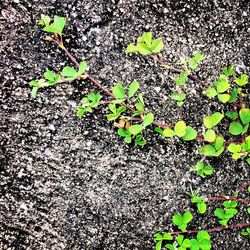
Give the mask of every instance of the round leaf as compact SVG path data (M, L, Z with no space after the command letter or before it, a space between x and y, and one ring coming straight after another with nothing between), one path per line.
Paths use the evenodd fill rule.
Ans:
M232 122L231 124L230 122L229 132L233 135L239 135L241 134L243 130L243 126L238 122Z
M186 125L184 121L178 121L175 125L174 130L177 136L182 137L186 134Z

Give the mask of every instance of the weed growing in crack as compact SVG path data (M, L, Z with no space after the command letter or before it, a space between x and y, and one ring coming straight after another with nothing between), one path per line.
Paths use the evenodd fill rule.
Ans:
M243 87L248 84L248 77L245 73L237 77L233 65L221 69L222 73L212 86L201 80L194 73L206 57L198 51L191 57L185 57L181 58L182 69L168 66L158 54L165 47L161 38L153 39L152 32L146 32L138 38L136 44L131 44L126 48L126 53L134 53L152 58L163 67L178 76L172 78L176 85L176 91L172 93L170 98L177 102L177 106L182 106L187 95L182 88L187 82L187 78L194 81L207 88L205 95L209 98L217 97L220 102L232 106L230 110L224 113L218 112L205 116L203 120L203 131L200 135L198 131L181 120L172 125L167 125L163 122L157 121L154 114L146 110L139 82L135 81L129 84L128 88L121 83L116 83L110 91L87 72L87 62L78 62L64 45L62 33L66 23L66 18L57 16L52 19L48 16L43 15L38 22L49 35L45 39L58 45L75 65L75 67L65 66L61 72L46 71L41 79L34 80L29 83L32 89L31 94L35 98L40 90L60 83L86 80L91 82L94 86L98 88L98 92L91 92L81 99L81 103L76 109L76 114L81 120L86 113L91 113L100 106L107 105L108 109L107 120L113 123L118 135L127 143L135 142L135 145L143 147L146 143L144 132L147 128L154 127L155 132L159 133L165 139L181 138L184 142L194 140L200 143L205 143L199 148L199 152L204 158L191 167L191 171L202 177L212 174L213 168L209 165L204 165L204 160L208 157L218 157L227 149L232 155L233 159L245 158L250 166L250 137L249 133L250 111L244 102L245 96ZM223 208L217 207L213 213L221 226L205 230L187 230L188 225L194 216L189 212L173 215L173 222L181 231L155 234L156 250L164 248L172 250L178 249L207 250L211 249L210 233L226 229L246 227L246 230L241 232L241 236L248 236L250 232L250 223L230 224L230 220L239 212L236 207L240 203L248 205L247 212L250 213L250 201L245 199L239 199L238 194L247 189L250 193L250 180L236 190L233 196L215 197L203 197L191 192L191 203L196 205L200 214L205 214L207 210L207 203L213 201L224 201ZM236 141L226 141L216 127L226 117L231 120L228 130L229 135L236 137ZM196 234L195 238L188 238L183 234Z

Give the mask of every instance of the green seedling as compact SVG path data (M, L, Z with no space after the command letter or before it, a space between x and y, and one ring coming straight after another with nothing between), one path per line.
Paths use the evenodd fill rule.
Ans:
M99 104L100 101L102 97L99 93L89 93L87 97L82 98L81 102L82 104L82 105L77 107L77 116L81 119L86 112L92 113L93 112L93 108L96 108Z
M190 170L191 171L198 173L196 174L202 177L205 177L207 175L211 175L213 172L213 167L209 166L210 165L205 165L204 162L199 161L196 165L191 167Z
M225 74L220 75L220 76L218 80L214 82L214 87L209 87L206 92L205 95L210 98L217 96L219 100L223 103L232 103L236 101L239 94L240 95L244 95L240 92L242 92L242 88L240 88L248 83L248 77L246 74L242 74L239 78L234 79L235 83L240 87L233 87L232 89L232 86L229 81L229 77L235 74L234 67L233 65L230 65L229 68L224 67L223 69L222 67L222 72Z
M205 59L205 55L204 57L199 51L195 53L194 56L189 59L185 57L182 58L181 61L183 68L184 71L180 73L178 77L175 77L171 79L175 82L175 83L177 86L181 86L185 85L188 77L191 73L193 69L194 70L198 67L199 63ZM182 106L186 97L186 94L184 93L173 92L171 96L171 99L176 101L178 106ZM168 68L168 66L165 67Z
M228 67L224 67L221 69L224 74L229 77L229 76L233 76L235 74L234 65L232 64L227 68Z
M162 233L164 234L158 233L157 232L154 236L154 240L156 241L156 250L161 250L162 248L163 241L168 241L173 240L173 236L172 238L171 234L167 233Z
M193 195L191 202L197 205L197 208L200 214L204 214L206 211L207 210L206 199L203 198L196 195L194 197Z
M219 136L217 136L215 140L212 144L208 144L200 148L199 149L199 153L205 156L213 156L217 157L221 154L222 154L225 148L224 146L224 142L225 142L223 137Z
M172 100L176 101L177 105L177 106L181 107L183 105L186 98L186 94L184 93L173 92L170 97L171 97Z
M156 128L155 131L159 133L164 137L162 138L168 137L166 138L171 138L174 136L176 136L183 139L184 141L188 141L193 140L197 137L197 132L190 126L186 126L186 123L183 121L179 121L175 124L174 129L167 128L163 130L159 128Z
M242 74L240 77L235 79L236 84L240 86L241 87L247 84L248 84L248 76L246 74Z
M203 230L202 230L197 233L196 239L191 239L190 242L190 249L193 250L200 250L198 249L205 250L210 250L212 247L209 233Z
M186 230L186 228L189 222L192 220L193 216L188 210L186 213L185 211L183 215L179 214L175 214L172 218L172 222L182 231L185 232Z
M178 235L175 242L172 244L166 244L165 247L166 249L173 250L177 249L180 250L187 250L185 249L190 248L190 240L186 238L186 240L184 236L185 235Z
M43 31L50 33L55 33L60 35L61 37L62 33L62 32L66 23L66 18L57 16L54 16L54 19L52 23L50 17L45 15L41 15L41 19L37 22L39 25L44 26L43 29Z
M189 239L184 237L184 235L178 235L176 239L173 244L169 244L169 243L165 245L165 248L171 250L177 250L175 249L182 250L190 249L193 250L200 250L198 249L205 250L210 250L212 246L211 247L211 243L210 236L206 231L202 230L198 232L196 238L194 239ZM156 248L156 250L160 249L162 248Z
M63 68L62 72L58 73L48 70L43 74L44 78L37 80L32 80L29 84L32 89L31 94L33 98L35 98L39 89L48 87L53 86L56 84L64 82L69 82L78 79L85 79L86 77L84 73L87 67L87 63L84 61L80 63L78 71L77 71L73 68L67 66Z
M230 124L229 131L232 135L242 135L246 133L247 133L249 127L250 119L250 109L244 108L242 108L239 112L239 116L238 113L236 112L230 113L228 114L232 117L230 118L236 118L233 120L235 120L239 117L240 119L241 120L231 122Z
M224 209L218 208L215 209L214 214L219 220L219 223L224 226L227 226L229 220L235 216L238 212L238 210L236 208L238 204L237 201L226 201L224 202L223 203Z
M154 53L158 53L163 49L164 45L163 40L159 38L155 39L152 39L152 32L144 32L142 36L137 39L137 43L136 45L132 44L129 44L126 50L126 53L139 53L143 55L149 55Z
M240 158L243 158L247 157L250 153L250 136L248 136L245 138L245 142L241 143L242 144L237 144L233 143L229 144L227 150L232 153L232 158L236 160ZM247 158L247 162L250 166L250 158Z

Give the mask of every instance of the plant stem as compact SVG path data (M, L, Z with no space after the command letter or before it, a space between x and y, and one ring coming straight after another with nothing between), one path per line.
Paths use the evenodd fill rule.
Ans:
M227 200L232 201L236 201L242 203L250 204L250 200L238 199L238 198L234 196L229 196L231 197L226 198L228 197L212 197L204 198L208 201L225 201Z
M250 187L250 181L248 181L246 182L239 187L236 191L238 193L242 191L248 187L249 185Z
M174 73L180 73L184 71L177 68L171 66L167 66L165 62L160 58L154 55L150 55L151 59L152 58L159 63L160 63L160 65L166 68L170 71ZM205 86L206 87L207 87L210 85L197 77L197 76L190 74L189 73L188 78L189 78Z
M221 231L225 229L235 228L248 227L250 226L250 223L237 223L239 224L234 224L226 226L222 226L209 229L205 230L207 229L201 229L207 231L208 233ZM186 232L180 231L170 232L171 235L188 234L197 233L202 230L187 230Z

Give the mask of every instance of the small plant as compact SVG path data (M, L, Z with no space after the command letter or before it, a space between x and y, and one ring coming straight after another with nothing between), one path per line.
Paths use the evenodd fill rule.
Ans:
M210 165L205 165L204 162L199 161L195 166L192 166L190 170L197 173L197 175L202 176L200 177L204 177L206 175L211 175L213 172L213 167L209 166Z
M162 39L158 38L156 39L152 39L152 32L144 32L142 36L137 39L137 45L129 44L126 50L126 53L139 53L143 55L149 55L154 53L158 53L163 49L164 45Z
M203 198L199 196L195 195L194 197L193 195L191 202L197 205L198 210L200 214L204 214L206 211L207 210L206 199Z
M82 104L82 105L77 107L77 116L81 119L85 113L86 112L92 113L94 108L96 108L99 104L102 97L100 94L101 93L96 93L96 94L92 92L93 93L89 93L87 97L82 98L81 102Z
M227 68L225 67L221 69L224 74L220 75L219 79L218 80L214 82L214 87L209 87L206 92L205 95L210 98L217 96L219 100L223 103L233 103L237 100L238 96L239 95L244 96L242 93L242 88L240 88L248 83L248 78L246 74L242 74L239 78L235 78L234 82L241 87L233 87L233 89L231 89L231 84L229 81L229 77L234 75L235 74L234 67L235 66L231 65Z
M185 100L186 96L186 95L180 88L180 86L182 86L186 84L187 78L191 75L192 71L192 70L196 70L201 62L205 59L205 56L200 53L202 52L198 51L194 54L194 56L190 58L184 57L181 59L181 63L183 68L183 71L180 72L178 77L176 77L172 78L175 83L178 87L178 92L173 92L171 95L171 99L176 101L178 106L182 106ZM168 66L164 66L168 69L170 68Z
M222 72L217 81L214 82L214 86L207 89L206 94L209 98L217 97L222 103L232 103L232 109L224 114L219 112L203 117L203 131L200 135L191 126L187 126L185 121L181 120L172 125L167 125L163 122L156 121L154 114L146 109L140 88L140 84L136 81L131 82L127 87L121 83L116 83L110 91L86 72L88 67L85 61L79 63L64 45L62 33L66 23L66 18L57 16L52 19L48 16L42 15L38 23L48 35L45 40L54 42L68 57L74 63L75 67L66 66L59 72L54 72L50 70L45 71L41 79L34 80L29 83L32 89L31 94L34 98L40 89L46 88L61 83L87 80L95 86L100 91L90 92L81 99L81 104L76 108L78 118L82 118L87 113L91 113L100 106L107 105L108 111L107 120L112 122L118 133L126 143L131 143L143 147L146 143L143 132L150 127L155 127L155 131L161 134L163 138L169 138L178 137L185 141L195 140L206 144L199 147L199 153L204 155L201 161L191 167L191 171L195 171L201 177L212 174L213 168L203 162L207 156L217 157L224 152L226 145L234 160L245 158L250 165L250 137L249 133L250 115L250 110L243 101L246 96L243 87L248 84L248 75L242 74L236 78L233 65L222 68ZM232 196L214 197L204 197L191 193L191 202L196 205L200 214L204 214L207 209L207 203L211 201L224 201L223 208L215 208L214 215L219 219L220 227L204 230L187 230L188 223L192 220L193 216L189 211L182 214L175 214L171 220L181 231L169 233L155 233L156 246L157 250L163 247L172 250L198 249L207 250L211 249L210 233L220 231L226 228L247 228L240 234L248 236L250 223L229 224L230 219L238 213L237 206L240 202L247 205L247 212L250 213L250 201L237 198L239 193L247 188L250 193L250 182L248 181L239 188ZM181 58L182 69L167 66L160 55L154 55L163 49L164 44L160 38L152 39L152 32L145 32L137 41L136 45L130 44L125 53L138 53L144 55L148 55L177 76L172 79L176 85L176 91L172 93L171 98L176 101L178 106L182 106L187 94L181 89L186 83L188 78L193 80L207 87L206 83L193 74L205 57L198 51L191 58L185 57ZM225 116L230 119L229 132L225 135L220 135L218 128L214 129L222 120ZM225 141L228 135L239 136L237 141ZM188 238L183 234L197 234L195 238Z
M183 139L184 141L188 141L193 140L197 137L197 132L190 126L186 126L186 123L183 121L178 121L175 125L173 129L167 128L166 127L163 131L161 128L156 128L155 131L161 134L163 137L164 138L166 137L171 138L174 136L176 136Z
M188 224L192 219L193 218L192 214L188 211L186 213L185 211L183 215L179 214L175 214L172 219L173 223L182 231L186 231L186 228Z
M238 212L238 210L236 208L238 204L236 201L227 201L223 202L224 209L218 208L215 209L214 214L219 220L219 223L224 226L226 226L227 225L229 220L235 216Z

